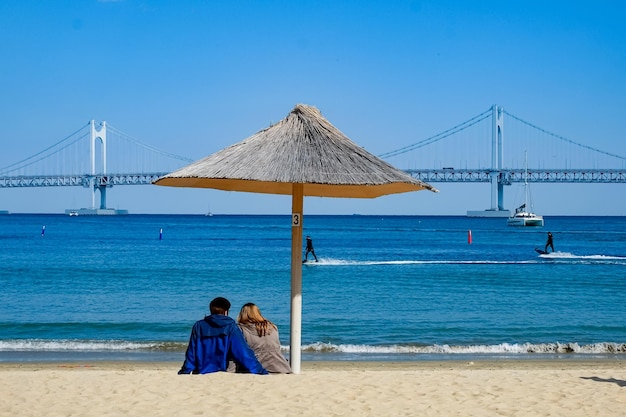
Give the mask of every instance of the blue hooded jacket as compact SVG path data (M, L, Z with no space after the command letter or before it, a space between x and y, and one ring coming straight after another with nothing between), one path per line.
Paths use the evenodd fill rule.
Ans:
M247 344L239 328L233 319L227 316L218 314L213 314L196 322L193 326L183 365L178 374L202 374L227 370L229 361L233 361L239 366L236 368L255 374L264 374L268 373L257 360L255 354Z

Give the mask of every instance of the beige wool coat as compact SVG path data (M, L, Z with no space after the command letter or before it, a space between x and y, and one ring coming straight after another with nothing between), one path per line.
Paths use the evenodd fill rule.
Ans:
M246 324L238 324L241 330L247 343L254 352L261 365L270 373L292 373L291 369L288 363L280 351L280 343L278 330L272 328L270 333L262 337L258 336L255 325L251 323Z

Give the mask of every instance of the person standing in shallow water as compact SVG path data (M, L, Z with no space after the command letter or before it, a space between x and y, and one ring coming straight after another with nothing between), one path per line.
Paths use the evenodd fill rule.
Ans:
M316 262L318 262L313 246L312 240L310 236L307 235L306 238L305 262L306 261L308 260L308 255L310 252L313 256Z
M263 367L270 373L292 373L291 369L288 363L281 353L281 349L278 330L277 326L262 315L259 308L253 303L246 303L242 307L238 316L237 321L246 341Z
M548 235L546 244L544 250L544 252L548 253L548 247L550 247L553 253L554 251L553 240L553 236L550 231L549 233L548 231Z

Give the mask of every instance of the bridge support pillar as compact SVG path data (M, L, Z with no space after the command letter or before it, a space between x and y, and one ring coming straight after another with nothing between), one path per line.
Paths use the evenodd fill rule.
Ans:
M106 209L106 186L98 186L97 188L99 189L100 193L100 209Z
M111 209L107 209L106 198L106 188L112 186L108 184L108 177L106 176L107 168L107 129L106 122L102 122L98 130L94 120L90 121L90 148L91 170L88 187L91 188L92 198L91 207L77 210L66 210L66 212L75 212L79 215L100 215L123 214L128 214L127 210ZM100 203L98 208L96 205L96 192L98 189L100 193ZM97 159L98 139L101 141L100 154L101 158Z
M106 122L102 122L99 131L96 127L95 120L91 120L90 125L90 143L91 165L91 174L94 178L97 170L101 170L102 174L106 174L106 164L107 142L106 135L107 131L106 126ZM96 189L100 189L100 198L101 196L100 208L106 208L106 194L105 187L98 184L92 183L92 208L96 209L95 198ZM102 142L101 160L101 166L97 168L96 151L97 138Z
M503 157L503 132L504 126L503 109L493 104L492 111L492 165L491 188L491 206L490 210L496 211L500 211L504 210L503 201L503 185L500 180L500 172L502 171Z
M468 211L467 214L470 217L508 217L510 214L509 210L504 209L504 184L502 180L503 154L503 147L504 113L503 108L493 105L492 108L492 159L490 173L491 195L491 205L488 210L480 211Z

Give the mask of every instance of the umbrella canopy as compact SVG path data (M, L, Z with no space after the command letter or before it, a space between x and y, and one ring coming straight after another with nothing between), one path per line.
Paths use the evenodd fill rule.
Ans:
M153 184L168 186L217 189L231 191L292 195L291 315L290 360L293 372L300 373L301 327L301 267L303 196L350 198L373 198L389 194L423 190L437 191L434 187L416 179L368 152L353 142L321 115L315 107L297 104L285 119L237 143L156 180Z
M353 142L321 115L315 107L298 104L286 118L238 143L180 169L157 180L154 184L172 186L213 188L223 190L292 195L292 184L303 184L304 196L359 198L371 198L389 194L428 189L435 190L432 186L415 179L368 152Z

